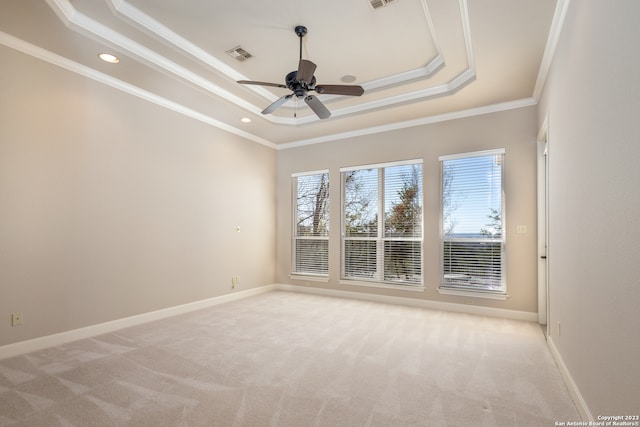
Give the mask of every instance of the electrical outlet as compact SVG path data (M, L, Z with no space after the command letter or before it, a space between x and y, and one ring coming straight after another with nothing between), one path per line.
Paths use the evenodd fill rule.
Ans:
M23 324L23 313L12 313L12 319L11 317L12 322L12 326L19 326Z
M232 289L235 289L237 284L238 284L238 276L233 276L231 280L231 285Z

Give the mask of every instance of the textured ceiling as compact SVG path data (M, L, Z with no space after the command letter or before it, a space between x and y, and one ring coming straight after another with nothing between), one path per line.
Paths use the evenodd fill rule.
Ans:
M544 78L545 52L557 7L556 0L397 0L375 10L367 0L326 0L322 2L283 0L260 2L253 0L216 1L206 0L3 0L0 4L0 43L203 121L267 145L281 147L321 141L459 115L471 111L485 111L535 103ZM318 65L315 74L319 84L345 84L342 79L350 76L366 90L362 97L317 95L332 113L331 119L319 120L303 101L294 97L273 113L265 116L260 112L278 98L289 93L288 89L237 84L243 79L282 83L286 74L298 68L299 40L293 29L299 24L309 28L303 40L302 56ZM224 52L239 46L253 56L242 63ZM120 57L119 64L106 64L97 58L99 52L110 52ZM250 117L252 123L240 123L241 117Z

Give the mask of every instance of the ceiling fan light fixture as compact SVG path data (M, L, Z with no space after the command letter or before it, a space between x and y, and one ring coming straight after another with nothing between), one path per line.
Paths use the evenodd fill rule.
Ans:
M225 52L233 58L241 62L243 62L252 57L252 55L248 52L239 46L236 47L228 50Z

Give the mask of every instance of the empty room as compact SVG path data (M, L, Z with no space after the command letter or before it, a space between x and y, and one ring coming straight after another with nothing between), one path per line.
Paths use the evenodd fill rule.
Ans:
M640 426L640 166L640 56L639 3L635 0L394 0L312 1L4 0L0 2L0 427L47 426Z

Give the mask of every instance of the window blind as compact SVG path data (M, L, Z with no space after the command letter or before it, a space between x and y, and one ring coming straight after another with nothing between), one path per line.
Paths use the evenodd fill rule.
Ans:
M297 174L292 176L294 193L294 217L292 274L328 276L329 212L329 171L317 171L304 174Z
M407 285L418 285L423 283L422 268L422 162L418 160L410 161L341 169L343 197L342 279L368 281Z
M506 293L504 243L505 245L504 227L503 173L504 149L483 152L461 155L441 157L442 197L441 201L442 211L442 283L440 287Z

